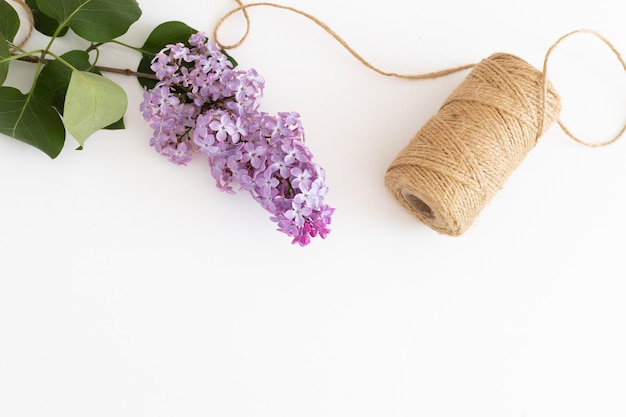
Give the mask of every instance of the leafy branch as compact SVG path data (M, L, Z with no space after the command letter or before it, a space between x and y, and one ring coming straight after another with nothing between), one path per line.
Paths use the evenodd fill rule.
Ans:
M47 37L47 44L40 49L25 51L15 46L14 41L22 23L16 10L5 0L0 0L0 133L22 141L39 149L52 158L57 157L63 149L68 132L82 146L91 135L100 129L123 129L128 102L125 90L102 73L115 73L136 77L142 87L152 88L157 81L150 67L153 56L166 45L186 41L196 30L181 22L170 21L157 26L140 48L118 41L143 14L135 0L25 0L34 18L34 29ZM99 48L106 44L112 44L136 51L139 55L137 70L121 69L98 65ZM37 65L29 91L23 92L14 87L5 85L10 67L15 60L29 62ZM61 36L71 36L88 41L90 46L85 50L76 49L59 55L53 51L55 41Z
M156 27L140 48L117 41L142 14L135 0L26 0L28 11L32 13L35 29L49 37L44 48L27 51L14 41L21 24L17 12L4 0L0 0L0 132L38 148L53 159L61 153L68 132L80 144L79 150L92 134L101 129L121 129L128 102L125 91L112 80L103 76L102 72L114 72L134 76L145 90L144 99L138 109L154 130L150 144L158 152L176 164L185 165L196 154L203 154L208 160L217 185L222 191L245 190L269 212L279 231L291 237L293 242L305 247L313 237L326 238L334 209L323 202L327 191L324 168L313 162L313 155L304 142L304 133L298 112L280 112L275 117L259 110L265 80L253 69L232 71L238 63L203 34L181 22L170 21ZM99 47L109 43L135 51L141 56L136 70L111 68L98 65ZM10 64L18 61L32 62L36 67L30 89L26 93L5 84ZM58 54L52 50L56 40L69 34L88 41L89 47Z

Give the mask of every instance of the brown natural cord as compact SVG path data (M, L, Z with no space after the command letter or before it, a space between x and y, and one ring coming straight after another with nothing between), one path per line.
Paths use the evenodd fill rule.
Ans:
M250 19L247 10L256 7L268 7L285 10L295 13L308 19L323 29L337 41L355 58L363 65L377 73L385 76L406 79L417 80L438 78L461 71L472 68L474 64L465 65L429 73L413 74L402 74L384 71L373 65L356 52L350 45L331 28L318 18L299 9L287 6L269 2L261 2L244 4L239 0L235 0L240 6L227 13L219 20L214 29L213 38L218 45L224 49L233 49L242 45L250 34ZM243 12L246 20L246 30L243 36L235 43L230 45L221 43L219 39L219 31L222 26L230 17L239 12Z
M28 27L27 32L23 39L16 43L15 42L16 47L21 48L29 39L32 33L34 26L34 20L32 12L30 8L23 0L11 0L23 9L27 17L27 21Z
M626 73L626 62L615 46L606 38L596 31L587 29L579 29L570 32L562 36L554 42L548 50L544 58L543 67L543 75L544 97L547 90L548 80L547 74L549 58L558 45L566 39L577 34L589 34L595 36L607 45L620 63ZM583 145L591 147L602 147L613 143L619 139L626 131L626 122L619 132L612 138L602 142L594 143L583 140L574 135L560 119L557 122L561 129L573 140Z
M536 144L540 136L556 121L565 134L577 142L590 147L606 146L620 138L626 130L626 124L616 136L604 142L594 143L583 140L574 135L558 117L561 109L560 99L547 77L548 64L551 54L560 43L574 34L583 33L594 35L608 45L626 71L626 64L620 53L605 37L594 31L585 29L575 30L560 37L547 51L541 72L520 58L506 53L496 53L478 63L423 74L399 74L381 70L364 59L327 25L312 15L291 7L265 2L246 4L236 0L239 5L220 19L214 30L214 38L224 49L236 48L244 42L250 31L250 20L246 9L264 6L287 10L307 18L320 26L366 67L382 75L414 80L436 78L467 69L473 68L466 78L445 101L436 115L429 120L390 164L385 175L385 185L399 202L419 219L438 232L454 236L462 234L473 224L478 215ZM218 34L223 23L236 12L243 12L246 20L246 32L238 42L232 45L220 44Z

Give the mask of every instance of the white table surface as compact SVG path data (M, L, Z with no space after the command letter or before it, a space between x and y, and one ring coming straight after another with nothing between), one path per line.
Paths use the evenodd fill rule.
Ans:
M263 103L266 112L299 111L316 161L326 169L330 191L325 201L336 208L330 235L305 247L293 246L248 194L229 195L216 190L206 162L198 158L185 168L171 164L147 146L151 132L138 110L142 92L133 78L109 75L128 91L127 130L97 132L79 153L71 136L57 160L6 136L0 141L0 417L110 417L204 416L219 417L479 417L609 417L626 415L626 270L623 238L626 234L626 138L608 147L594 150L572 142L556 125L549 130L464 236L445 237L424 226L394 200L382 181L387 165L467 74L462 73L427 82L385 78L362 66L325 32L302 17L278 9L251 9L252 29L247 43L231 52L243 68L255 67L267 81ZM289 0L282 2L320 17L373 64L392 72L421 73L479 61L495 52L510 52L539 68L551 43L572 29L595 28L626 53L626 3L620 0L563 3L531 0L514 4L489 0L440 2ZM569 39L552 57L549 76L563 100L562 118L574 131L593 141L612 136L626 120L626 76L606 47L594 38L582 36ZM178 19L210 33L219 17L236 5L230 0L139 1L144 15L122 39L139 46L156 24ZM139 62L136 54L110 47L100 62L132 69ZM28 64L14 65L9 82L28 86ZM234 17L221 32L226 42L242 30L242 19Z

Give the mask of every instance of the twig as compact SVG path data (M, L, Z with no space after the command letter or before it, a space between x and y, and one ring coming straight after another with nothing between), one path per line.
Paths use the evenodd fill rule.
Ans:
M102 66L94 66L94 68L100 71L105 72L120 74L128 76L134 76L138 78L157 80L156 75L147 73L137 72L130 69L124 69ZM18 60L26 62L35 63L39 62L39 59L29 56L28 56L18 58ZM53 60L47 59L41 60L47 64Z

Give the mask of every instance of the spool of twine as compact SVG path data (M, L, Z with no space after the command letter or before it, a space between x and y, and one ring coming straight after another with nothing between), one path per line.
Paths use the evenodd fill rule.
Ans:
M391 163L385 174L385 185L399 202L419 219L438 232L455 236L461 234L471 226L479 214L535 145L539 137L557 120L561 107L559 97L549 82L544 106L543 74L522 59L510 54L496 53L478 63L464 80L445 101L436 115L427 122Z

